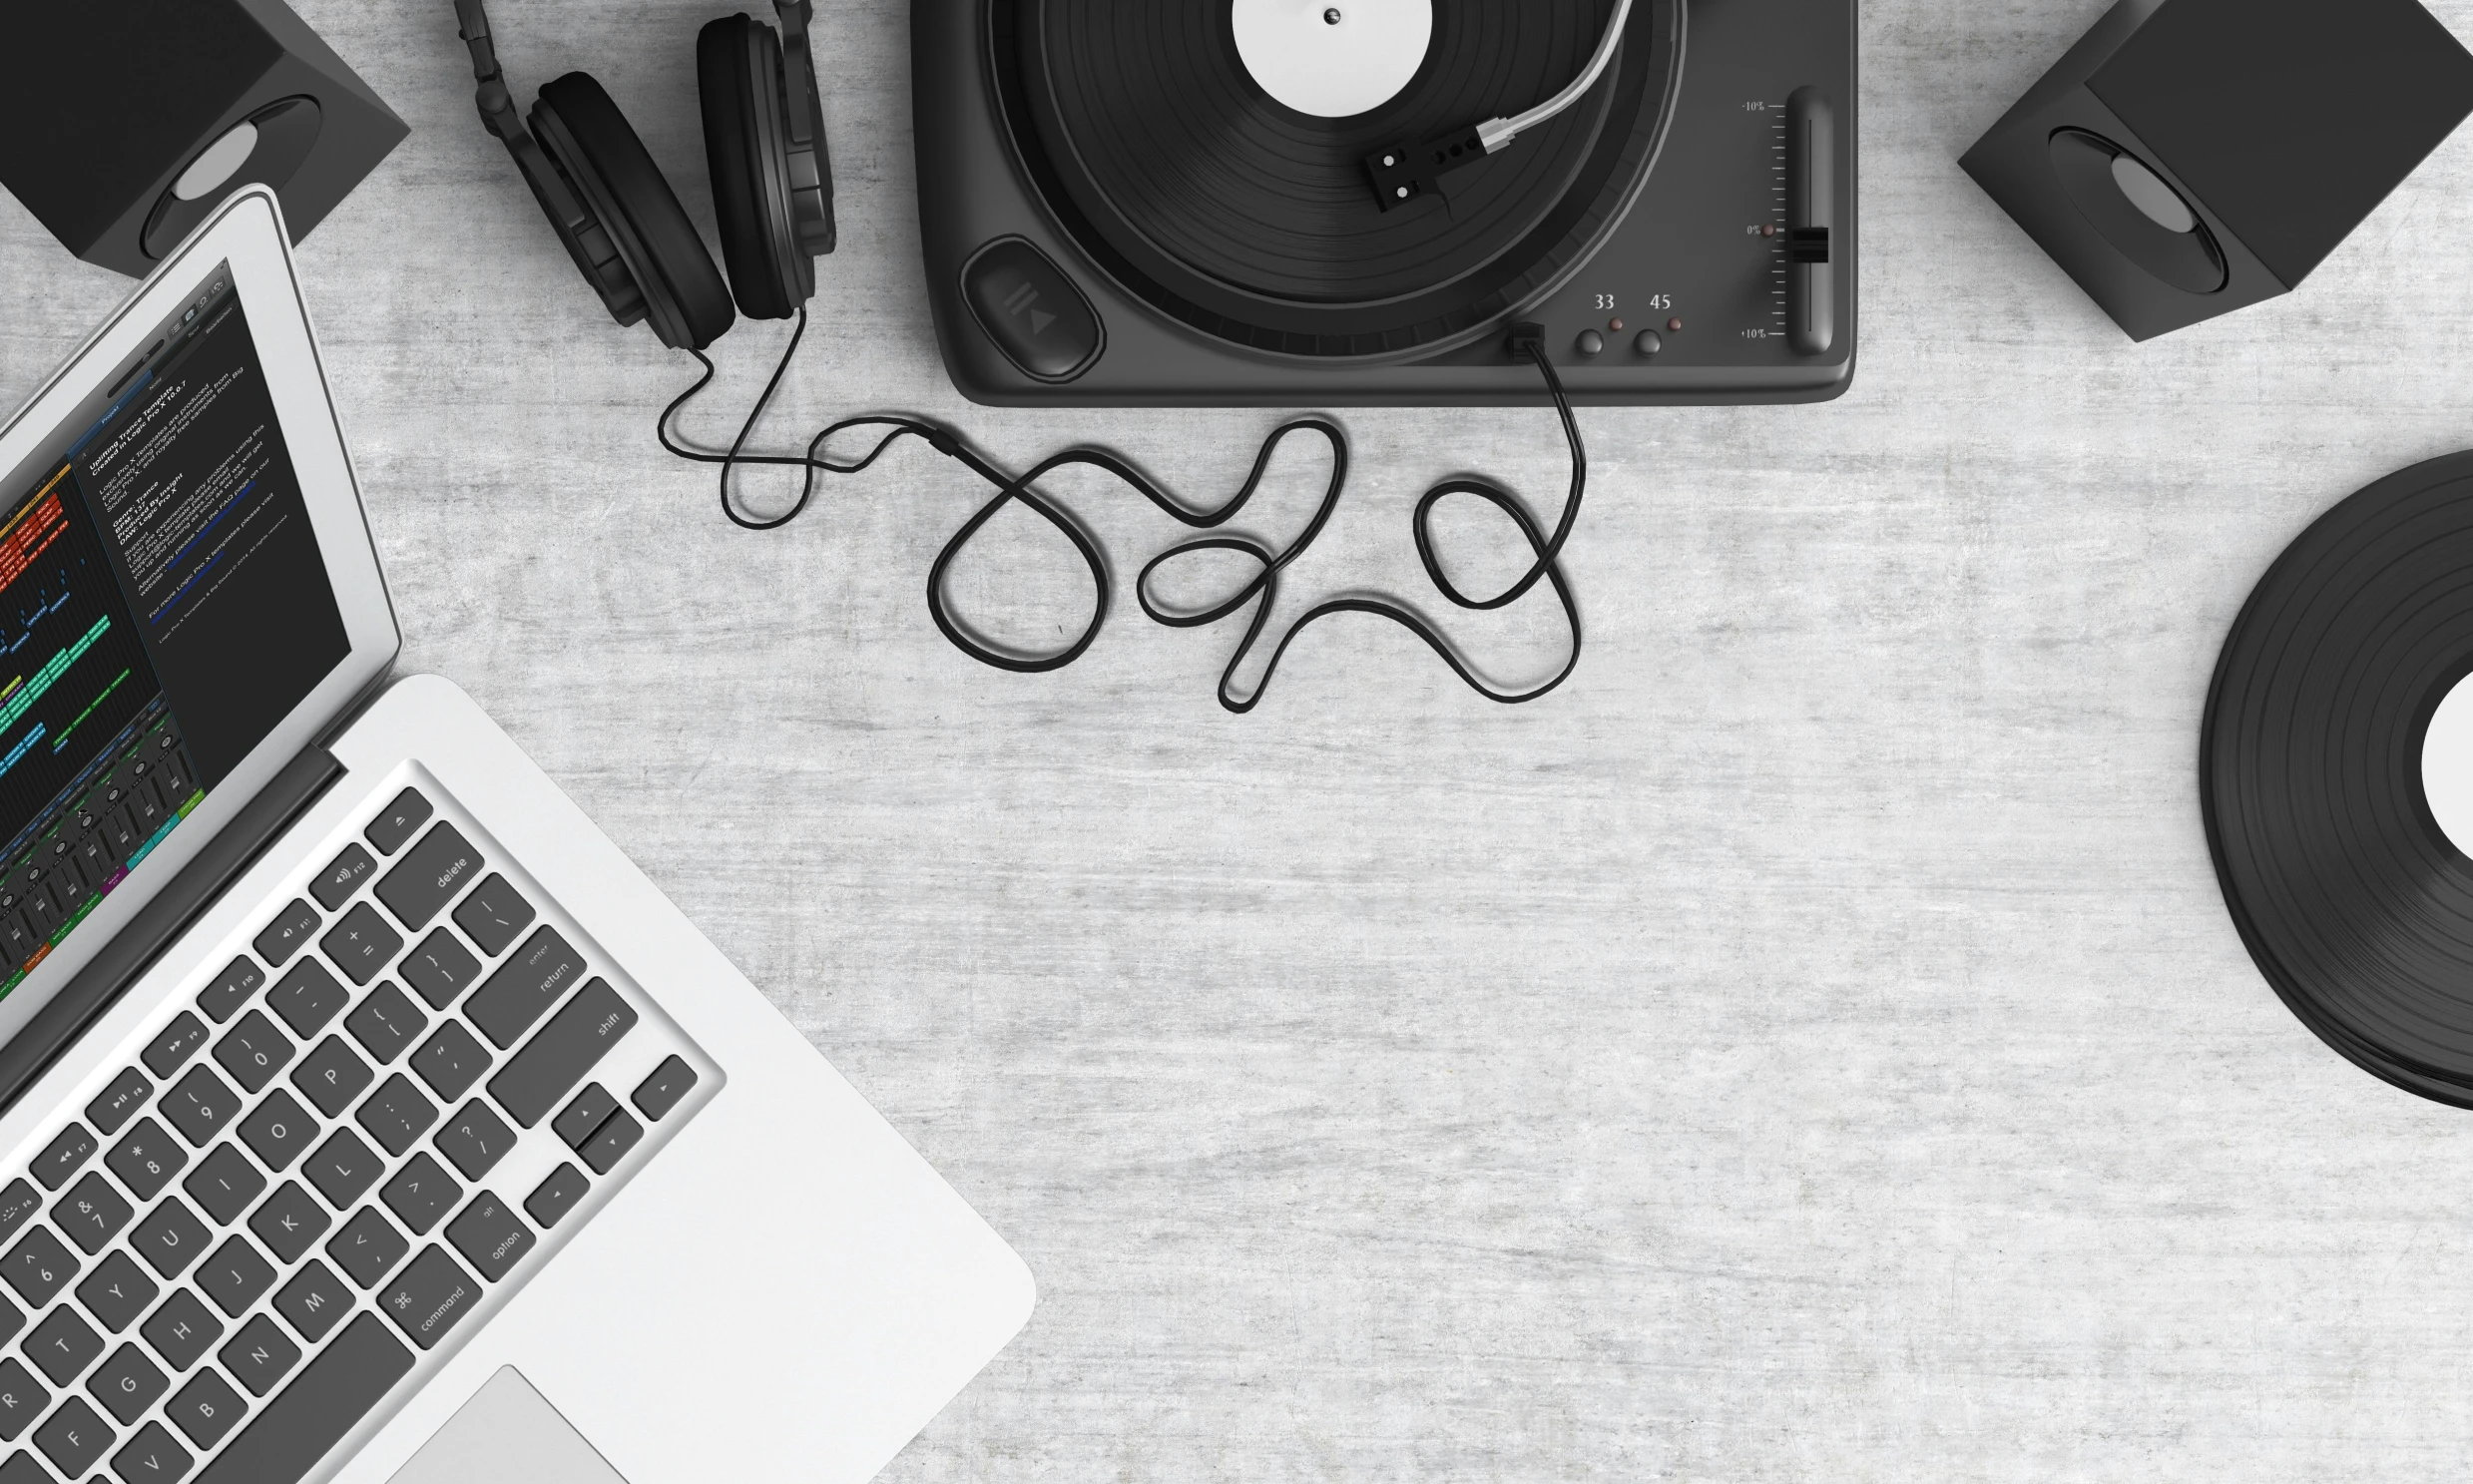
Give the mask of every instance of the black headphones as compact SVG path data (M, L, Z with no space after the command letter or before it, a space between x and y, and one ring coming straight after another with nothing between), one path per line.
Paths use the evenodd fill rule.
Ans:
M621 325L648 320L665 345L694 354L705 375L667 406L655 426L662 448L682 459L719 467L719 505L729 520L748 530L778 529L805 509L819 474L858 474L901 437L917 437L986 481L996 493L950 538L929 571L926 600L936 626L965 655L1000 670L1041 673L1074 663L1099 636L1114 582L1096 536L1035 486L1049 472L1076 464L1106 471L1190 529L1217 529L1246 506L1288 433L1314 431L1328 442L1333 462L1321 501L1303 534L1279 551L1249 536L1214 535L1187 541L1150 560L1136 581L1137 598L1151 619L1177 628L1213 624L1253 605L1251 622L1220 678L1219 702L1232 713L1258 704L1290 642L1319 619L1341 613L1362 613L1394 621L1420 638L1470 687L1495 702L1522 703L1555 691L1577 666L1582 638L1576 601L1558 559L1581 507L1587 460L1577 424L1537 323L1512 328L1511 351L1535 362L1572 452L1572 480L1561 516L1550 536L1513 495L1481 479L1453 479L1428 489L1412 516L1412 533L1427 574L1448 601L1467 610L1511 605L1542 581L1558 599L1573 638L1568 660L1550 680L1518 692L1490 686L1419 612L1375 596L1330 598L1297 617L1278 641L1248 697L1236 694L1235 677L1265 629L1281 571L1313 544L1334 512L1347 472L1344 434L1321 417L1284 422L1265 438L1242 488L1219 506L1193 509L1117 454L1092 446L1065 450L1016 475L999 467L938 422L896 414L858 414L824 427L799 455L744 451L803 335L814 285L813 258L834 249L830 173L808 28L810 0L773 0L780 31L737 13L700 30L697 75L727 285L676 196L607 92L589 75L573 71L542 87L525 125L502 78L482 0L454 0L477 80L476 105L487 130L505 145L577 265ZM1094 580L1094 611L1080 635L1060 650L1019 655L977 636L950 611L945 589L948 566L996 513L1019 500L1069 539ZM733 297L748 317L798 320L779 361L727 455L691 447L671 437L671 420L715 379L715 364L703 351L734 324ZM1482 497L1514 521L1536 559L1522 578L1491 598L1469 598L1439 564L1428 529L1433 506L1455 493ZM1255 560L1257 574L1232 597L1201 612L1176 612L1155 602L1149 585L1162 564L1199 550L1236 551ZM731 470L744 465L800 468L800 495L786 513L758 518L743 511L731 496ZM872 448L844 460L824 452L834 436L863 427L879 434Z
M586 72L570 72L541 87L526 128L501 73L482 0L455 0L460 34L470 49L477 82L476 106L488 132L504 144L573 259L619 324L648 321L666 346L700 352L733 326L733 303L750 318L790 318L813 293L813 257L832 251L835 243L830 168L809 34L810 0L774 0L780 31L741 13L703 26L697 46L700 101L727 285L678 198L606 90Z

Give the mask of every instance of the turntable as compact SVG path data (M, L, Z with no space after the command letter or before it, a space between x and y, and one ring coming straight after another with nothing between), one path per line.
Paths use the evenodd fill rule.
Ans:
M1536 401L1537 372L1506 347L1510 324L1537 322L1574 401L1599 405L1819 401L1844 391L1855 356L1856 94L1854 0L913 0L914 100L922 238L938 340L951 379L973 401L1004 405L1495 404ZM1494 136L1568 93L1570 103L1504 142Z

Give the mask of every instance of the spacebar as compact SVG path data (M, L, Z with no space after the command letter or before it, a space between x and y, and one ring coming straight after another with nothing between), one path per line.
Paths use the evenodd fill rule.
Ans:
M296 1484L413 1367L414 1355L373 1313L363 1313L247 1427L194 1484Z

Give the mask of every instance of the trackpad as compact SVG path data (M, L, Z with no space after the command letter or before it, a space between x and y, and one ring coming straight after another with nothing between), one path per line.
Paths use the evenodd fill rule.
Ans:
M504 1366L393 1476L389 1484L628 1484L622 1477L513 1366Z

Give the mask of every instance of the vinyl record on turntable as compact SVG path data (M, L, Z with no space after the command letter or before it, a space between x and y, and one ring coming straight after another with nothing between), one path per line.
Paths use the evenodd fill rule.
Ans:
M2370 485L2321 516L2273 564L2236 620L2221 655L2202 732L2201 792L2210 845L2228 908L2255 962L2289 1008L2337 1052L2390 1083L2441 1102L2473 1108L2473 452L2425 462Z
M1376 360L1431 353L1484 335L1569 276L1618 224L1647 179L1674 111L1684 38L1681 0L1635 0L1612 63L1574 107L1451 175L1433 196L1390 211L1374 205L1367 158L1397 141L1425 141L1536 105L1584 73L1618 11L1617 0L1341 0L1164 4L1157 0L991 0L991 45L1006 125L1039 194L1079 247L1152 307L1198 330L1257 351L1322 360Z

